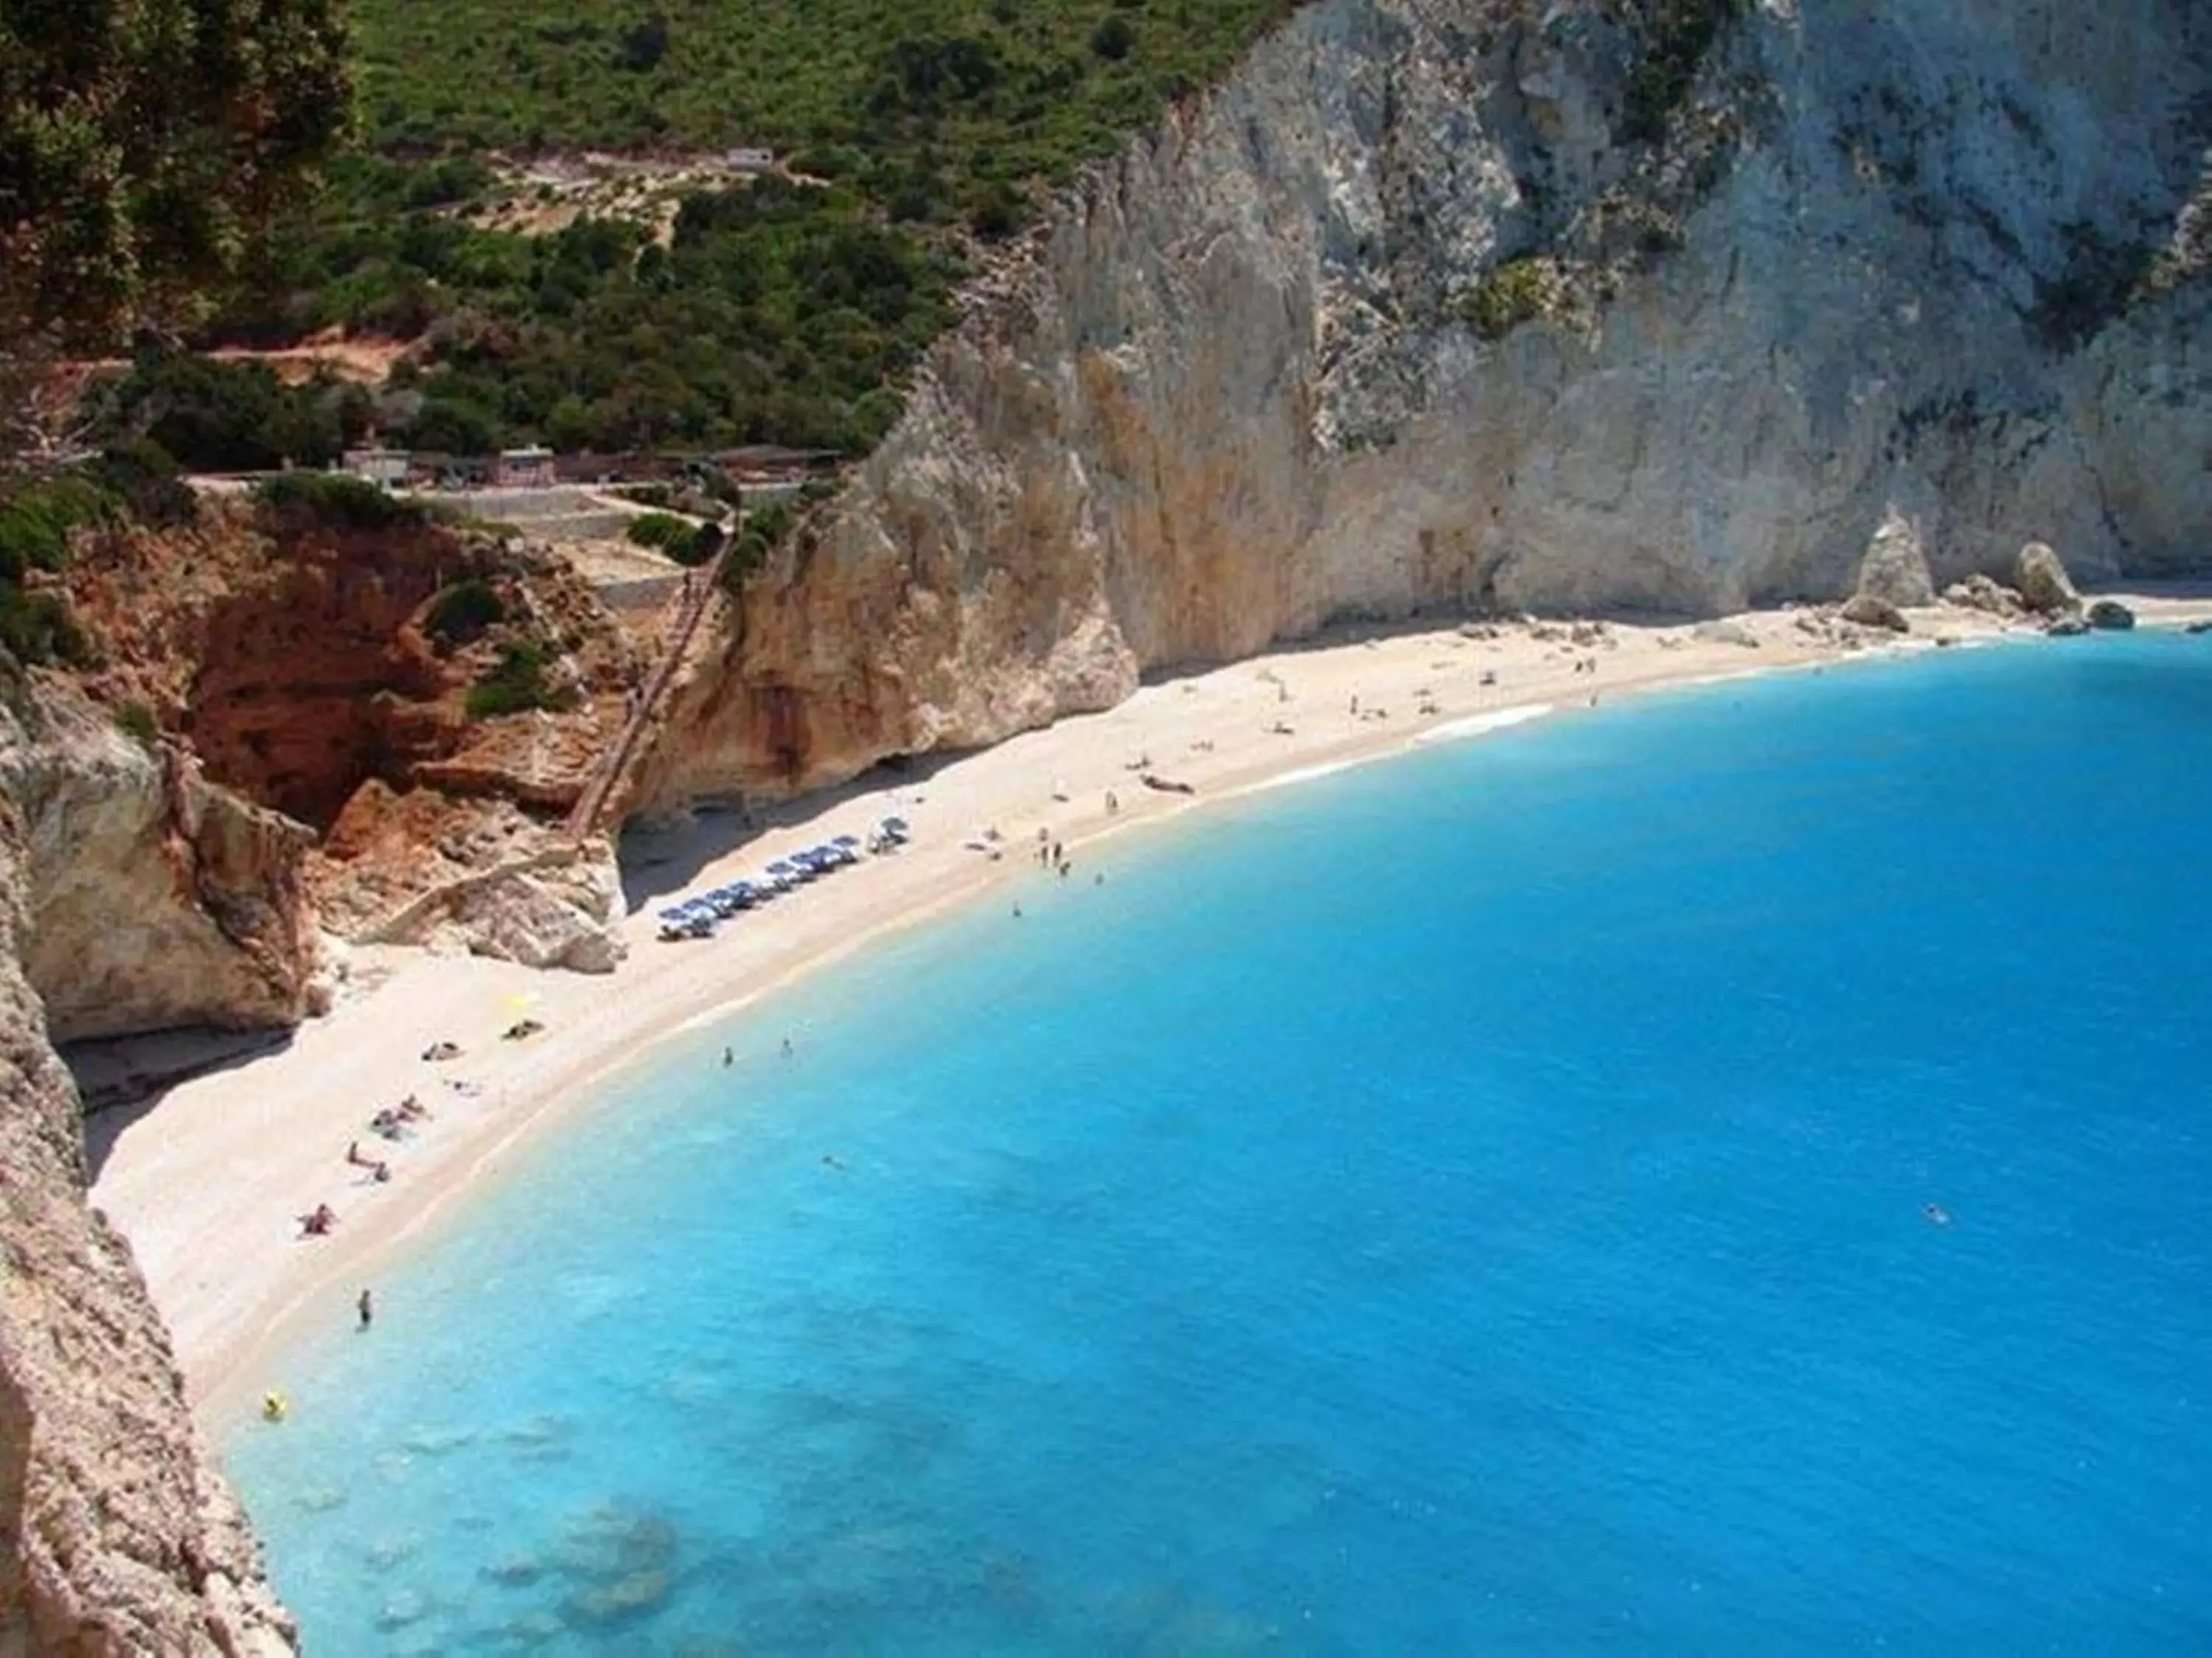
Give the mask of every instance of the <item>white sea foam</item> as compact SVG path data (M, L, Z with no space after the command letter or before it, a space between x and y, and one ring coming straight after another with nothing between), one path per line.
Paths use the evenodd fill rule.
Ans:
M1417 745L1467 738L1523 723L1553 712L1555 705L1547 702L1515 705L1453 721L1425 729L1413 739Z

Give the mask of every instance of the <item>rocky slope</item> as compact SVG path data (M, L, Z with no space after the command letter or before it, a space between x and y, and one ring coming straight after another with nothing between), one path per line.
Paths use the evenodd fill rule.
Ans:
M536 964L604 971L619 954L610 923L621 917L610 846L571 844L559 822L623 714L625 689L642 675L641 653L565 563L516 538L433 523L358 527L292 514L208 508L197 522L160 535L133 533L94 538L76 551L67 572L71 606L103 653L85 684L112 708L131 710L238 794L295 821L307 846L300 872L319 925L343 938L480 950ZM538 648L561 705L479 719L467 713L466 695L512 645ZM465 585L483 607L479 619L439 625L439 604Z
M9 683L0 698L0 1653L109 1655L278 1654L292 1650L290 1622L269 1594L245 1521L200 1448L161 1323L124 1242L86 1205L76 1090L51 1048L44 991L59 1029L100 1030L134 1021L283 1022L297 1015L307 960L296 878L301 841L270 820L131 746L65 687Z
M2212 10L2182 0L1322 0L1296 13L1218 92L1190 103L1095 174L988 283L921 375L903 421L835 505L750 579L639 775L634 803L649 809L712 791L784 792L847 777L884 756L984 743L1063 713L1111 704L1153 666L1229 658L1337 619L1461 606L1709 613L1773 600L1844 595L1867 542L1893 509L1911 521L1941 582L2008 568L2023 540L2051 541L2087 578L2176 570L2203 560L2211 424Z
M56 676L0 703L0 795L17 813L21 849L17 898L25 906L17 954L25 978L42 998L48 1033L57 1041L196 1024L246 1028L294 1024L308 1008L317 958L316 932L302 887L309 832L207 781L181 747L127 736L109 714Z

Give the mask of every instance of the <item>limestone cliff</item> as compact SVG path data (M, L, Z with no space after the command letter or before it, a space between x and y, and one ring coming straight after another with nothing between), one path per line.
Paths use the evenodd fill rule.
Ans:
M1462 606L1701 613L1849 592L1862 549L1893 509L1913 522L1939 582L2006 567L2024 539L2051 540L2090 578L2197 564L2212 492L2212 9L2178 0L1322 0L1295 13L1218 91L1190 102L1085 181L1021 249L972 290L965 321L928 357L902 422L836 502L750 579L638 775L633 803L651 808L719 789L780 793L849 776L884 755L981 744L1066 712L1110 704L1152 666L1230 658L1336 619Z
M207 782L180 747L133 738L64 681L51 677L0 702L0 795L18 814L24 923L18 941L21 971L43 1000L47 1033L57 1041L203 1023L234 1028L290 1025L306 1012L317 957L316 934L303 889L303 865L312 835L299 825Z
M139 943L170 956L155 987L118 976L110 941L79 938L105 966L55 979L79 1020L97 1027L125 1005L147 1018L278 1013L297 990L283 901L287 844L260 841L260 826L165 776L149 756L132 759L92 741L70 708L28 716L36 738L26 745L23 714L0 716L0 756L13 773L0 789L0 1653L137 1658L139 1655L271 1655L291 1651L292 1624L270 1594L242 1516L198 1442L165 1334L125 1244L85 1204L76 1089L52 1051L40 997L21 965L76 882L111 877L125 908L144 906ZM217 920L198 911L200 892L232 897L244 906ZM44 744L60 734L87 762L76 776ZM37 773L33 823L18 807L15 787L27 771ZM198 820L158 827L174 797ZM104 985L114 1003L78 991Z

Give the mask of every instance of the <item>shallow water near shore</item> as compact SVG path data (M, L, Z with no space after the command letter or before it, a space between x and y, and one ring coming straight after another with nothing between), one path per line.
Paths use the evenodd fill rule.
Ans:
M1771 1652L2196 1650L2212 1638L2212 640L2135 635L1704 687L1545 721L1261 795L1084 853L1067 883L1042 875L658 1051L379 1284L376 1327L356 1336L349 1302L281 1364L289 1419L230 1425L224 1447L313 1654Z

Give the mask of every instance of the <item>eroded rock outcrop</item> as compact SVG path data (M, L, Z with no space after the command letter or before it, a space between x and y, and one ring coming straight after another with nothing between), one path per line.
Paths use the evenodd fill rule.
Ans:
M2027 608L2019 593L1983 573L1976 572L1945 588L1942 597L1946 602L1962 608L1972 609L2007 619L2018 619Z
M1322 0L1291 15L1218 92L1191 101L1088 180L1018 254L969 293L965 321L927 357L902 422L836 502L751 579L636 781L635 804L653 808L719 789L783 792L846 777L882 756L970 746L1125 695L1148 667L1232 657L1341 617L1399 617L1425 607L1721 613L1763 601L1841 597L1893 503L1914 521L1936 578L2005 570L2023 539L2053 540L2091 576L2178 569L2200 555L2212 434L2212 290L2190 229L2212 136L2212 12L2183 0L1982 0L1698 8L1453 0ZM1708 42L1664 21L1714 23Z
M85 1203L76 1090L52 1049L40 998L18 961L36 946L31 906L44 884L36 865L53 853L27 850L29 828L6 787L0 787L0 1653L136 1658L155 1653L188 1658L260 1658L292 1651L292 1623L270 1594L246 1523L197 1437L164 1332L125 1242ZM226 941L170 939L200 966L224 972L245 948ZM105 798L144 774L126 765L93 791ZM0 751L19 752L21 735L0 740ZM165 900L173 908L191 900L175 890Z
M304 881L322 925L342 937L393 939L392 917L410 913L446 943L502 955L511 942L533 964L612 962L621 908L574 905L534 882L501 875L551 850L574 859L559 823L625 715L625 692L643 673L641 653L565 561L514 538L428 521L373 527L219 505L171 532L100 536L79 550L68 571L72 603L103 651L88 681L113 707L135 709L174 753L191 753L210 777L308 827ZM489 716L471 712L470 694L517 648L532 653L554 704ZM128 923L112 930L118 947L137 954ZM204 789L193 772L191 798L231 799ZM119 1015L110 1028L144 1028L143 1020Z
M46 1032L57 1041L189 1025L246 1028L293 1024L307 1010L317 960L317 937L302 880L311 834L301 826L207 782L179 747L125 735L109 714L54 677L0 698L0 794L17 814L25 923L18 939L21 969L43 1000Z
M1910 622L1898 605L1875 593L1860 591L1846 601L1838 613L1844 620L1859 625L1902 633L1910 631Z
M2030 542L2020 549L2015 568L2015 584L2027 609L2049 617L2078 613L2082 602L2063 562L2051 547L2040 542Z
M1935 589L1917 527L1893 507L1869 543L1859 568L1855 596L1871 599L1896 610L1929 605L1935 600Z

